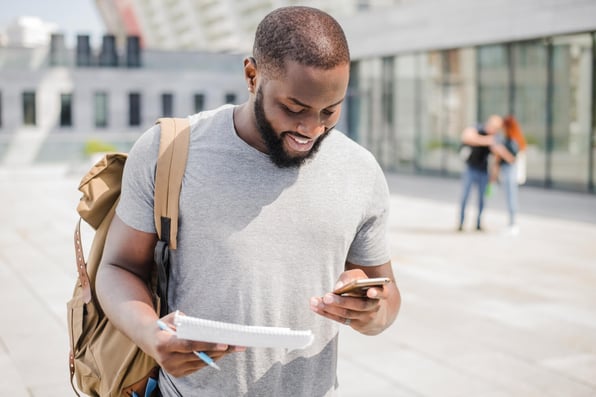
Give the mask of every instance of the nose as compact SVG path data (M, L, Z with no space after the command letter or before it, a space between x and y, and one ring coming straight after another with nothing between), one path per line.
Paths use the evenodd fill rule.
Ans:
M313 138L317 137L325 132L325 126L323 122L320 118L316 117L310 117L307 119L301 120L296 127L296 131L301 134L308 137Z

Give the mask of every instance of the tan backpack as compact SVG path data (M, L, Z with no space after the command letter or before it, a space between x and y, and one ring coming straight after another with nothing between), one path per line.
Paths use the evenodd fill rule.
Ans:
M120 196L122 174L127 155L123 153L111 153L104 156L81 180L79 188L83 195L77 208L80 218L76 226L74 240L78 277L71 300L67 304L70 347L70 379L73 389L78 396L80 392L92 396L110 397L131 396L145 396L145 390L155 388L159 368L153 358L147 355L126 336L117 329L104 314L95 294L95 279L103 252L106 236ZM161 118L157 122L161 127L160 147L156 170L154 214L159 241L156 248L156 272L150 287L155 297L155 310L163 314L168 311L166 302L169 268L168 249L176 249L179 195L187 158L190 132L188 119ZM80 226L81 218L96 230L87 260L84 259L80 235ZM76 388L72 378L76 379Z

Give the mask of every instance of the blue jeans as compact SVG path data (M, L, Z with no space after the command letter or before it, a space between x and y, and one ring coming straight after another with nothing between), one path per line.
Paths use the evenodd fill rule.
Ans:
M481 226L481 217L484 206L484 197L489 178L487 170L480 170L467 166L463 174L463 193L460 204L460 227L464 225L465 211L470 191L473 185L477 185L478 197L478 212L476 226L479 230Z
M517 172L517 168L515 164L504 163L500 165L500 175L501 185L505 192L509 216L509 225L511 226L515 225L515 216L517 211L518 195Z

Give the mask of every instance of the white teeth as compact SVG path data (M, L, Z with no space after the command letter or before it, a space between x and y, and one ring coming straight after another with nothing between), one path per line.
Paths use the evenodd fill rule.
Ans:
M306 144L310 141L307 139L302 139L298 137L294 136L293 135L293 139L299 143L302 144Z

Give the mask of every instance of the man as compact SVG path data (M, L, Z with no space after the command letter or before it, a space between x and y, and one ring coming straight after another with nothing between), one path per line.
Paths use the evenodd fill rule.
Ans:
M396 319L401 298L395 283L369 290L367 299L336 296L329 291L354 279L385 276L394 279L386 237L389 196L384 175L372 155L335 129L348 86L350 58L344 33L332 16L308 7L290 7L274 10L258 25L252 56L244 60L244 77L250 94L247 102L238 106L228 106L189 117L192 126L189 155L180 198L178 248L171 252L169 307L197 317L240 324L312 330L316 340L305 350L247 348L181 340L159 329L146 282L150 278L156 234L153 219L153 183L159 137L157 125L141 137L132 149L125 169L121 199L106 242L106 249L97 280L98 295L108 317L162 367L158 386L163 396L326 396L335 394L338 326L343 324L369 336L380 333ZM192 353L202 350L218 361L219 372L208 367ZM172 326L173 313L161 319Z
M501 116L495 115L491 115L484 124L477 127L468 127L462 133L462 143L470 148L469 154L466 160L466 167L463 174L463 192L460 204L460 216L458 230L462 232L464 223L466 206L470 191L473 185L477 186L478 198L478 212L476 222L476 230L482 231L481 217L484 207L484 196L489 180L488 165L490 152L497 153L506 161L512 161L512 157L502 145L496 143L495 136L503 127L503 120Z

